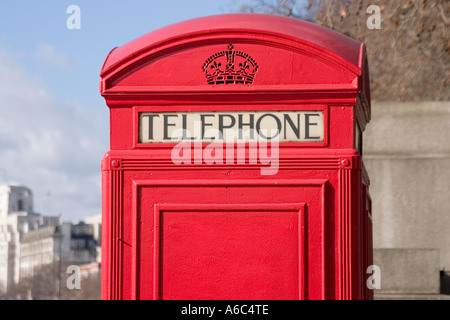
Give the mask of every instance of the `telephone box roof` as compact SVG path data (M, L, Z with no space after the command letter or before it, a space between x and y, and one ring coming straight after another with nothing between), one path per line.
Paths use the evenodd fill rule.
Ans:
M241 13L237 14L222 14L192 19L170 25L147 33L111 51L102 68L101 75L108 73L117 66L165 42L196 35L231 32L236 32L260 34L269 34L301 41L310 45L338 56L360 69L362 68L363 45L348 37L332 30L312 23L297 19L267 14L256 14Z

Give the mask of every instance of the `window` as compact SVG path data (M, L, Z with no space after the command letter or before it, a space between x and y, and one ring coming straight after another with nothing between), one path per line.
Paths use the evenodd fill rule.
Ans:
M24 210L24 206L23 201L24 200L20 199L18 201L18 211L22 211Z

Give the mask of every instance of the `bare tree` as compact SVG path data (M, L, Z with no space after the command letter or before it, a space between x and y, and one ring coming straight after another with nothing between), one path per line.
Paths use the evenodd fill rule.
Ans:
M60 299L63 300L99 300L101 297L101 276L100 272L85 275L81 275L79 288L70 288L67 284L68 281L71 274L66 272L68 266L74 264L71 262L63 262L61 270L61 276Z
M7 294L3 296L8 299L54 300L58 299L65 300L99 300L101 296L101 277L100 272L86 275L81 275L80 283L80 287L70 289L67 285L67 281L70 276L66 271L68 266L72 264L71 262L63 262L60 264L58 260L53 263L34 269L32 277L21 279L18 284L10 285Z
M303 19L309 19L305 13L303 6L298 4L296 0L258 0L260 1L255 1L251 4L242 4L240 8L240 12L259 13L274 14Z
M241 12L252 12L269 13L290 16L309 20L342 33L360 42L364 42L367 47L371 79L372 101L407 101L450 100L450 43L449 39L450 21L450 0L408 0L398 1L376 0L356 0L352 1L322 0L297 1L293 0L253 0L249 4L241 6ZM370 5L376 5L380 10L381 20L380 29L369 29L366 23L372 12L366 12Z
M57 263L51 263L34 269L34 275L31 277L21 279L18 284L10 285L8 289L7 298L12 299L23 299L46 300L53 300L58 298L57 295Z

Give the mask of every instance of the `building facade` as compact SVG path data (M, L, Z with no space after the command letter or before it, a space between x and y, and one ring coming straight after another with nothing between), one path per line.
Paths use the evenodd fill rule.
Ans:
M84 221L74 223L62 223L62 234L63 238L62 245L62 260L66 262L70 262L73 264L88 264L92 262L100 263L100 251L101 246L100 244L99 229L101 225L94 223L87 223Z
M33 212L33 193L28 187L17 185L0 185L0 297L5 296L21 283L28 282L39 274L42 278L43 269L48 273L47 278L55 282L57 287L61 285L62 261L66 264L89 265L91 269L93 264L100 265L100 245L101 223L100 219L91 218L91 223L81 222L73 223L61 223L59 217L47 216Z

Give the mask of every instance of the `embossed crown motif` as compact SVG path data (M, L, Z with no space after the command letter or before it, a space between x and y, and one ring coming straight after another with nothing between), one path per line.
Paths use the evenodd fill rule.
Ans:
M207 83L212 85L217 84L252 84L255 74L258 69L258 66L256 62L252 57L245 53L240 51L234 51L234 47L233 44L229 44L227 50L216 53L207 59L203 65L202 68L206 75Z

